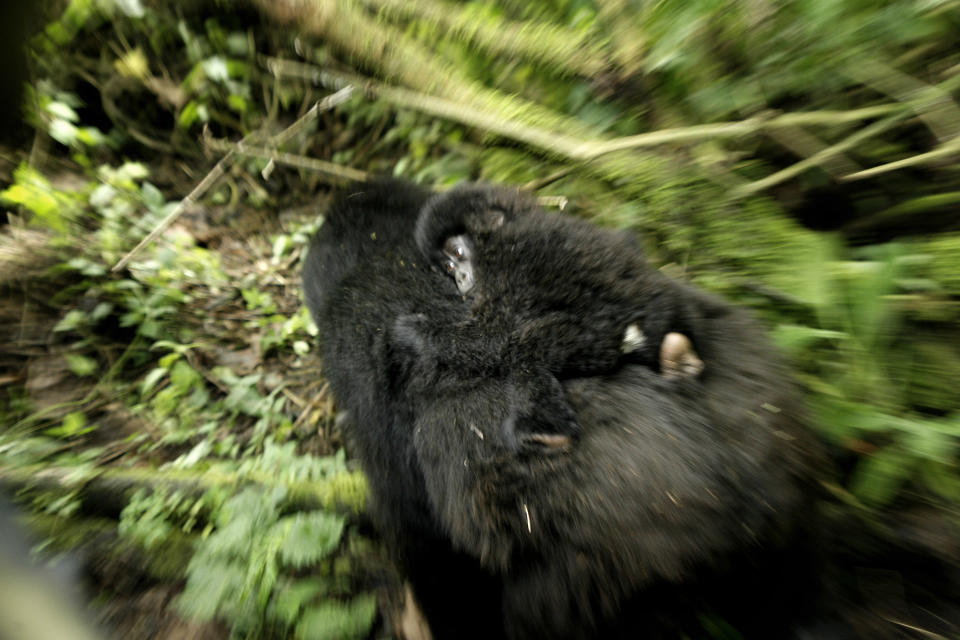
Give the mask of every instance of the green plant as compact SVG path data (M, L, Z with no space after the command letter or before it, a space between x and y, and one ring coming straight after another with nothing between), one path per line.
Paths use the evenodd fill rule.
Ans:
M140 488L131 497L127 505L121 513L118 531L120 535L128 537L144 547L150 549L167 541L177 529L186 534L191 533L202 515L210 512L223 502L222 491L215 489L206 492L199 497L191 497L180 491L169 492L164 490L149 492ZM208 524L203 533L209 533L213 524Z
M907 339L918 325L912 325L909 303L918 293L937 289L937 283L922 276L927 260L909 245L893 243L861 249L843 261L840 246L831 244L827 254L805 266L806 300L812 304L816 321L808 325L783 324L777 328L773 338L791 354L804 371L816 423L823 433L840 445L863 453L848 483L850 490L868 505L881 506L893 501L906 481L919 484L946 501L960 500L960 401L939 409L939 416L919 408L910 381L918 376L948 376L955 379L960 361L953 363L954 370L923 370L915 357L915 344Z
M24 207L34 215L37 224L62 233L67 230L68 223L75 219L82 209L82 194L54 188L47 178L28 165L21 165L14 173L14 183L9 187L0 193L0 200L6 204Z
M188 616L203 620L220 619L230 624L233 636L250 638L287 635L292 631L297 637L341 639L364 637L371 627L376 612L372 596L360 596L341 602L332 563L318 566L341 546L345 524L343 517L320 510L286 515L279 509L285 495L282 489L267 491L250 488L227 500L215 518L215 530L201 542L189 566L187 586L178 602L179 609ZM311 566L320 569L313 574L306 572Z

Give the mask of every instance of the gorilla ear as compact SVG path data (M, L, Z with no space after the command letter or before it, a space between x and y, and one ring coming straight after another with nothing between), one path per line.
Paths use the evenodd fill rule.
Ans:
M468 227L478 233L488 233L496 230L503 226L506 217L504 211L496 209L488 209L472 215Z
M467 235L472 237L477 234L493 232L503 226L508 218L517 217L519 194L481 185L464 185L443 193L433 195L423 206L417 220L414 233L415 242L423 255L433 257L448 237L458 235Z

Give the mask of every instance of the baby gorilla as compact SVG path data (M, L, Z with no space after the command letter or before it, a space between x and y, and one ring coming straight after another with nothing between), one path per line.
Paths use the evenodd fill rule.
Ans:
M517 389L521 400L510 413L502 434L512 443L564 448L577 429L560 380L611 373L626 363L644 364L668 378L697 376L704 368L688 335L695 336L696 314L686 307L669 281L646 263L634 238L626 233L605 232L569 218L547 215L531 198L513 190L472 185L435 196L424 207L416 223L416 243L426 260L449 275L471 311L469 320L450 326L431 321L425 314L402 316L395 326L395 340L412 348L422 377L434 391L438 384L473 390L491 376L491 369L523 373Z

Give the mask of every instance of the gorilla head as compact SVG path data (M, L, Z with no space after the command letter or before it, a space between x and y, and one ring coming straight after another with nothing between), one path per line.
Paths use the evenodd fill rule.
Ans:
M603 231L579 221L543 212L531 197L510 189L470 185L430 198L418 218L414 235L423 258L450 277L451 284L472 306L475 321L468 326L471 333L503 336L517 363L529 366L532 362L563 378L612 371L626 354L631 362L640 362L670 375L697 375L702 367L689 336L697 320L682 309L682 301L672 294L668 281L646 263L633 235ZM664 339L670 331L683 334L665 344ZM463 343L459 332L447 333Z

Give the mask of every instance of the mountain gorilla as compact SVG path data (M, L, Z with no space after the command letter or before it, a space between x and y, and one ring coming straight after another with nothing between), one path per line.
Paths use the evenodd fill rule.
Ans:
M412 584L435 638L469 637L486 638L703 637L704 630L728 623L747 637L782 637L800 600L792 595L804 587L808 558L797 543L807 540L812 466L795 391L755 321L720 301L667 279L646 265L630 238L540 211L532 200L512 190L471 186L436 195L406 183L380 182L357 185L332 207L306 258L304 281L307 302L320 330L325 373L348 420L346 437L370 479L372 517ZM675 370L658 355L667 352L690 366Z

